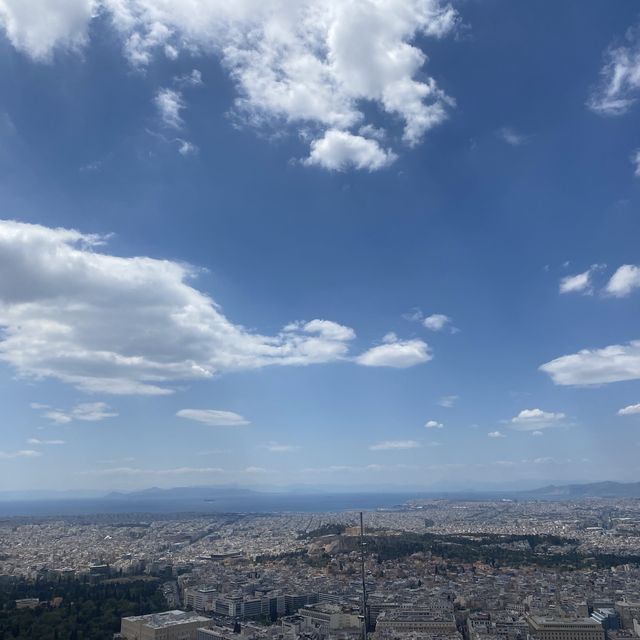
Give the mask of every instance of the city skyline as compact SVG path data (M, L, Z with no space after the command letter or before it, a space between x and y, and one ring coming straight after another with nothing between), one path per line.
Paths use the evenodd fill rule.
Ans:
M0 450L2 490L117 490L197 485L466 488L637 479L640 441L640 271L638 207L640 199L640 19L635 2L563 2L551 13L543 5L402 0L379 2L166 3L159 0L70 0L37 12L34 2L0 0L0 395L5 426Z

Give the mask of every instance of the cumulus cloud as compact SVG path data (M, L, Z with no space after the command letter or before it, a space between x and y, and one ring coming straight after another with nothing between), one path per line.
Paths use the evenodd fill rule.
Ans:
M283 331L287 333L294 333L298 331L302 331L308 333L315 333L327 339L346 342L354 339L356 335L353 329L328 320L320 319L316 319L308 322L294 322L289 324L284 327Z
M293 2L262 0L168 2L164 0L51 0L44 9L34 0L0 0L0 21L13 45L38 60L47 59L56 48L76 49L86 43L90 20L99 11L122 38L124 53L134 67L146 67L157 54L174 59L184 52L190 55L217 55L235 83L238 95L233 106L237 118L251 126L291 126L300 132L311 131L311 152L306 162L335 169L351 166L372 170L388 166L395 155L379 146L380 127L371 128L365 105L375 104L386 116L391 130L397 120L402 123L401 141L410 146L417 144L429 130L443 122L454 102L425 71L427 56L415 43L418 37L440 38L452 32L458 19L455 9L436 0L393 0L385 3L372 0L300 0Z
M617 269L608 282L605 289L606 293L616 297L624 297L628 295L635 289L640 288L640 266L628 264L625 264Z
M62 440L42 440L35 438L30 438L27 440L27 444L35 445L48 446L64 445L66 441Z
M430 429L441 429L445 426L443 424L434 420L430 420L425 423L424 427Z
M211 426L243 426L251 423L243 417L235 412L209 409L182 409L177 412L175 416L195 421Z
M291 325L273 337L261 335L230 322L211 298L188 284L198 274L194 268L175 262L144 257L123 258L99 252L106 238L71 230L0 220L0 326L4 329L0 343L0 359L10 364L20 375L32 378L56 378L87 392L155 395L172 393L171 382L208 379L219 373L265 367L269 365L305 365L346 359L353 330L325 319ZM418 340L386 345L392 352L363 354L361 363L373 366L408 366L430 359L427 345Z
M495 431L490 432L486 435L491 438L502 438L506 437L503 433L497 430Z
M107 418L119 416L117 412L112 411L110 406L103 402L95 402L91 403L84 403L78 404L70 410L65 410L48 408L42 415L58 424L65 424L76 420L93 422L100 421Z
M423 319L422 323L425 327L433 331L440 331L444 328L451 323L451 318L446 315L442 314L433 314Z
M640 378L640 341L632 341L622 345L613 345L600 349L585 349L573 354L562 356L540 366L540 370L548 374L556 385L596 385Z
M48 0L44 2L37 0L0 0L0 24L4 29L9 40L15 48L26 53L34 59L40 61L48 61L55 49L79 51L87 42L89 21L96 15L99 4L99 0Z
M510 427L516 430L523 431L536 431L556 425L564 420L566 414L562 413L547 412L537 408L521 410L519 414L510 420Z
M369 450L375 451L388 450L402 450L419 448L420 444L416 441L412 440L401 440L397 441L386 441L373 444L369 446Z
M638 91L640 87L640 29L636 27L628 30L623 41L616 46L610 46L605 53L605 61L600 73L600 81L588 101L588 106L596 113L607 116L616 116L626 113L636 101Z
M581 273L573 275L569 275L561 279L559 286L559 290L561 294L581 292L579 293L590 294L593 292L592 281L592 276L594 272L602 268L602 265L592 265L589 269Z
M429 347L425 342L419 339L404 340L400 340L394 335L387 334L385 337L386 341L382 344L371 348L358 356L355 361L364 366L381 367L406 368L429 361L432 357Z
M640 414L640 403L638 404L630 405L620 409L617 413L622 416Z
M343 131L333 129L327 131L323 137L312 142L310 154L304 163L308 165L316 165L330 170L343 171L350 168L365 169L371 171L383 168L392 163L397 157L392 151L383 149L377 141Z

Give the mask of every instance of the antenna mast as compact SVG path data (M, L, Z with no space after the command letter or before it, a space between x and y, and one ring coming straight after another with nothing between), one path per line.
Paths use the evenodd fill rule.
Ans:
M360 537L361 559L362 594L362 607L363 629L363 640L368 640L367 617L367 599L365 573L365 550L364 535L363 512L360 512Z

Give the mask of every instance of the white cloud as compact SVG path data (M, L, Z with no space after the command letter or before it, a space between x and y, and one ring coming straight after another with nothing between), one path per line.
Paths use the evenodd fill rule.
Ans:
M307 333L314 333L330 340L343 341L345 342L354 339L356 335L352 328L327 320L321 319L317 319L307 322L294 322L284 327L283 331L294 333L301 330Z
M640 379L640 341L632 341L623 345L613 345L600 349L586 349L574 354L562 356L540 366L540 370L550 375L554 383L558 385L596 385L627 380Z
M185 107L182 95L179 91L167 88L161 88L156 95L154 101L159 113L161 119L165 126L176 129L181 129L184 124L180 113Z
M577 275L567 276L562 279L559 286L560 293L565 293L583 291L591 289L590 282L590 271L586 271Z
M540 457L536 458L531 461L534 464L552 464L556 462L556 460L552 457L547 456L545 457ZM522 461L526 463L528 461Z
M265 445L267 450L271 452L278 453L292 452L298 449L298 447L294 445L288 445L275 442L272 441Z
M243 426L251 423L243 417L235 412L209 409L182 409L177 412L175 416L195 421L212 426Z
M389 450L403 450L419 448L420 444L416 441L412 440L400 440L398 441L386 441L370 445L368 449L374 451Z
M17 451L8 452L4 451L0 451L0 459L10 459L24 457L38 457L42 455L41 452L33 450L19 450Z
M71 422L73 418L68 414L62 411L55 410L51 410L46 412L43 416L49 419L58 424L65 424Z
M323 137L312 142L309 156L303 162L308 165L316 165L329 170L342 171L352 168L365 169L371 171L383 168L394 162L397 157L392 151L383 149L376 140L366 138L343 131L333 129L326 131Z
M519 414L510 420L510 425L512 429L523 431L536 431L556 425L564 420L566 414L562 413L547 412L538 408L521 410Z
M486 435L491 438L502 438L506 437L504 434L499 431L494 431L490 432Z
M4 328L0 344L0 359L12 365L21 376L33 378L56 378L87 392L157 395L173 392L167 385L177 381L209 379L219 373L279 365L306 365L346 359L353 330L329 321L314 320L291 327L273 336L259 335L229 321L210 297L187 284L198 272L188 265L145 257L123 258L99 252L104 237L12 221L0 221L0 327ZM430 359L426 345L419 340L387 345L391 350L386 359L390 366L406 366ZM365 356L363 364L385 364L383 354Z
M589 98L588 105L594 112L607 116L616 116L626 113L636 101L636 95L640 87L640 31L637 27L627 30L624 42L618 46L612 46L605 52L605 63L600 73L600 83Z
M175 83L179 86L188 87L197 87L203 85L202 75L200 71L194 68L190 73L180 76L174 78Z
M508 144L514 146L518 146L524 144L527 140L527 136L519 133L510 127L504 127L498 131L498 135Z
M439 331L445 328L449 324L451 323L451 318L443 314L433 314L423 319L423 325L428 329L435 331Z
M51 446L60 445L64 445L66 441L62 440L42 440L35 438L29 438L27 441L28 444L35 445L42 445L46 446L53 445Z
M636 149L638 150L634 151L631 157L631 161L633 165L634 169L634 174L636 177L640 177L640 149Z
M190 141L179 138L178 137L175 141L179 144L178 153L184 157L197 154L199 150L197 146Z
M87 41L89 21L96 14L99 4L98 0L28 0L0 0L0 24L4 29L9 40L15 48L26 53L36 60L43 61L49 60L56 49L79 50Z
M596 264L586 271L578 274L567 276L561 279L559 286L559 290L561 294L579 292L588 293L592 293L592 283L591 278L593 271L597 268Z
M425 423L424 427L430 429L441 429L445 426L443 424L434 420L430 420Z
M533 436L539 437L544 435L543 431L539 430L534 430L536 431L532 431L531 434Z
M392 341L373 347L361 354L356 359L357 363L364 366L381 367L405 368L426 362L432 359L431 353L427 343L419 339L415 339L403 341L396 338L396 341ZM385 337L389 339L389 334Z
M273 471L262 467L256 466L249 466L243 470L243 473L250 474L262 474L273 473Z
M449 408L453 407L459 398L459 396L455 395L451 395L447 396L444 396L438 400L437 404L442 407Z
M391 129L397 119L403 124L402 141L409 146L417 144L428 131L442 122L454 103L425 72L426 54L414 43L428 44L427 38L441 38L454 30L458 16L452 7L435 0L392 0L381 2L370 0L299 0L291 3L278 0L193 0L187 3L162 0L48 0L46 10L38 0L0 0L0 21L14 46L37 59L46 59L57 48L76 49L86 41L91 16L99 12L105 20L110 20L124 42L124 52L133 66L144 67L158 54L174 59L184 52L190 55L217 55L235 84L238 94L234 107L236 117L252 126L285 126L314 131L310 160L327 167L354 166L370 170L389 165L394 155L381 149L375 140L382 136L379 125L374 133L366 114L371 103L385 113ZM348 144L341 161L321 144L331 132L341 132L371 144L357 152Z
M622 416L640 414L640 404L633 404L635 405L630 405L620 409L617 413Z
M628 295L635 289L640 287L640 266L625 264L618 268L612 276L606 286L605 293L618 297L624 297Z
M90 403L82 403L78 404L68 411L59 409L49 409L42 415L58 424L64 424L69 423L75 420L93 422L112 417L117 417L118 413L114 412L109 405L103 402L94 402ZM33 403L31 408L47 408L47 405L40 405ZM3 345L0 342L0 353Z

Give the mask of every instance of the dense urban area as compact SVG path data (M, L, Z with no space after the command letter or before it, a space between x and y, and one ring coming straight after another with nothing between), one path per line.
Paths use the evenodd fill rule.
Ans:
M367 636L372 640L617 640L640 637L640 500L593 499L574 502L417 500L397 509L364 512L364 538L358 513L173 515L128 514L58 518L11 518L0 522L1 639L44 638L58 639L123 638L130 640L244 640L349 639ZM366 608L363 616L363 573L366 586Z

